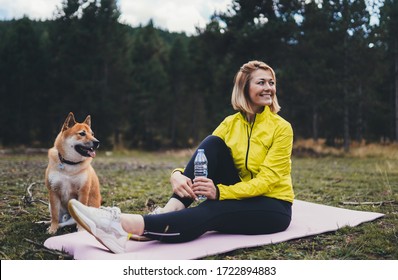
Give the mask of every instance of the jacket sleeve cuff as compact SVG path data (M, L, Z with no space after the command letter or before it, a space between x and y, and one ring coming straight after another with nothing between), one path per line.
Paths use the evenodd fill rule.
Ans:
M217 185L215 186L216 190L216 200L220 200L220 190L218 186Z
M172 174L176 172L179 172L183 174L184 170L184 168L178 168L174 169L171 173Z

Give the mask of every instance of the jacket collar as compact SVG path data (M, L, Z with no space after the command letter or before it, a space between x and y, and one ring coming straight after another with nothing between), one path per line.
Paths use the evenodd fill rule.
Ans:
M257 113L255 119L255 123L265 120L271 113L270 107L269 106L265 106L263 112L259 113ZM241 116L245 123L246 122L248 125L249 123L246 118L246 116L242 113L240 113Z

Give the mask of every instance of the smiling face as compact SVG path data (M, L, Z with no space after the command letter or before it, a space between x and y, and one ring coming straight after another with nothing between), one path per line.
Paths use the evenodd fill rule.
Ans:
M271 113L279 113L280 108L276 94L276 78L274 70L268 65L260 61L254 60L246 63L242 66L236 74L234 80L234 85L231 97L231 103L234 109L244 114L249 121L253 121L256 113L261 113L265 106L269 106Z
M251 78L249 82L248 93L250 101L250 105L255 113L259 113L263 111L264 107L272 105L273 99L276 92L276 88L275 81L272 74L270 70L258 69L251 73Z

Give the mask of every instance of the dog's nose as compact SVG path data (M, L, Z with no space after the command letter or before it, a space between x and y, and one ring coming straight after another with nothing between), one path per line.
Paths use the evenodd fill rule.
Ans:
M97 140L93 140L93 146L95 149L99 147L100 141Z

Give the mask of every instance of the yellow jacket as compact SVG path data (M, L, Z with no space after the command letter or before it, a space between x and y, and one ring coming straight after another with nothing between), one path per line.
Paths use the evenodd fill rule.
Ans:
M229 186L221 184L216 185L219 189L219 200L232 199L241 199L258 196L265 196L293 202L294 196L291 175L291 156L293 141L293 131L291 126L288 122L278 115L271 112L267 105L263 112L256 115L255 121L251 125L241 113L237 113L233 115L226 117L222 123L214 130L213 135L222 138L231 151L234 162L242 181L234 185Z

